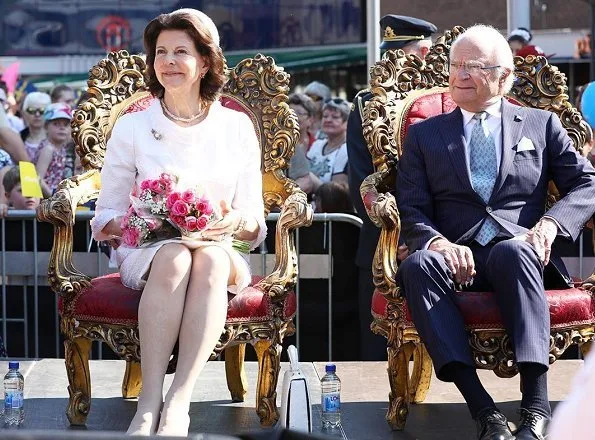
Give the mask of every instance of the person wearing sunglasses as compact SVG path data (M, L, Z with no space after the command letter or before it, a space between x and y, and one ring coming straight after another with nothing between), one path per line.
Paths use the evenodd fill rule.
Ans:
M20 134L23 141L30 160L32 161L37 154L37 150L41 141L46 138L45 123L43 116L46 108L51 102L50 95L40 92L31 92L24 99L22 107L22 114L26 127Z
M360 187L364 179L375 171L367 144L363 137L362 120L364 106L372 97L372 93L366 89L358 93L354 99L354 105L349 117L347 131L347 148L349 160L349 187L356 211L364 223L360 232L356 263L359 268L360 356L360 360L386 360L386 343L384 338L372 333L370 329L372 318L370 311L371 300L374 289L372 273L372 263L381 230L373 224L366 213L360 194ZM391 50L401 50L408 54L413 54L423 59L428 52L432 43L431 36L438 30L434 24L417 18L397 15L386 15L380 21L383 38L380 49L384 51ZM406 246L400 246L399 257L403 258L407 255Z

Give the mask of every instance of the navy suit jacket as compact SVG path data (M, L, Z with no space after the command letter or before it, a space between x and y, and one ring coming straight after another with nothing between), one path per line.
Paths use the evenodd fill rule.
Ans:
M421 249L433 237L442 236L454 243L469 244L487 217L491 216L500 224L502 233L510 237L520 235L534 226L544 214L549 180L553 180L563 197L546 213L561 225L560 234L575 241L586 221L595 213L595 171L589 162L579 155L557 116L550 112L513 105L504 99L502 107L502 153L500 167L492 195L486 204L472 187L467 164L462 114L459 108L450 113L432 117L409 127L398 166L396 192L404 237L411 252ZM525 136L534 144L534 150L517 151L518 143Z
M348 118L346 142L347 146L349 170L348 174L351 197L358 215L363 220L363 225L360 231L358 248L356 258L356 263L359 268L371 270L374 256L381 230L373 224L367 214L360 193L360 187L364 179L374 172L373 159L363 136L362 117L361 112L366 102L372 98L372 93L367 91L359 92L354 101L355 105Z

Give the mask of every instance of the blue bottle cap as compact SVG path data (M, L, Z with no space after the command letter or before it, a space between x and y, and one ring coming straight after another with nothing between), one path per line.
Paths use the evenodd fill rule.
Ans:
M18 369L19 367L19 362L17 361L10 361L9 364L9 369Z
M327 364L325 368L326 373L330 373L328 372L335 373L336 371L336 366L333 364Z

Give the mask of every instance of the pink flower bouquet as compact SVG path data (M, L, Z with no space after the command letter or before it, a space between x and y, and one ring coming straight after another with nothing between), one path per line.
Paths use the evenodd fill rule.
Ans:
M126 215L122 217L120 224L123 232L122 239L123 244L130 247L139 247L167 239L178 238L189 241L202 239L202 233L215 223L222 218L220 211L214 207L205 194L198 189L194 188L179 191L173 190L178 182L177 177L163 172L158 179L148 179L141 182L140 187L140 193L131 195L131 205ZM232 245L235 249L241 252L248 252L248 243L240 241L233 240Z

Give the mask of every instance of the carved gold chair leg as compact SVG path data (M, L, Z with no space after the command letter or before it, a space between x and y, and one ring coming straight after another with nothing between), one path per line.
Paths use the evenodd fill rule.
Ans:
M413 403L420 403L425 400L430 384L433 370L431 359L424 343L417 343L413 352L413 367L410 378L410 384L409 388L410 394L410 401Z
M128 399L135 398L139 396L142 387L142 383L141 364L137 361L132 361L130 360L126 362L126 369L123 380L122 385L122 394L123 398Z
M403 430L405 425L408 414L408 407L410 400L409 365L409 361L415 347L413 343L407 343L398 348L392 345L388 346L388 373L391 390L389 397L389 407L387 412L386 419L393 430Z
M64 342L65 346L65 362L69 384L68 388L69 396L69 400L66 412L67 417L71 425L85 425L90 408L91 400L91 386L89 366L89 358L92 340L81 337L77 337L73 339L68 339Z
M225 368L228 388L233 402L243 402L247 391L247 380L244 366L245 350L246 344L240 344L225 348Z
M257 413L260 419L261 426L272 426L279 420L279 412L276 403L276 390L280 368L280 363L281 345L269 340L258 340L254 346L257 354L259 367L257 384L256 407Z

